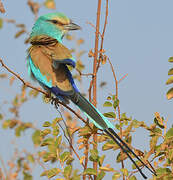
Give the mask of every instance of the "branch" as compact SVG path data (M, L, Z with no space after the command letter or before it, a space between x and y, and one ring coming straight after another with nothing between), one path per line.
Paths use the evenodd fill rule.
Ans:
M0 62L2 66L3 67L9 72L12 74L21 81L24 85L25 86L35 90L43 94L44 94L44 95L49 97L49 94L48 93L44 91L39 88L33 86L28 82L27 82L16 73L14 72L5 65L2 59L0 59ZM57 104L61 104L62 105L72 112L74 114L81 120L86 124L87 124L90 129L92 129L82 117L71 108L67 105L62 102L61 102L56 98L51 98L57 102Z
M117 80L113 66L109 58L108 59L108 60L110 64L113 75L115 82L115 92L116 90L115 98L118 99L118 80ZM120 119L121 115L120 112L120 108L119 103L117 108L118 110L118 118L120 124ZM122 139L123 134L121 125L120 127L120 138ZM122 167L124 170L124 161L123 160L121 161ZM121 152L122 156L122 160L123 158L123 152L121 149L122 154ZM125 179L125 177L123 174L123 180Z
M97 104L97 69L98 53L99 36L100 20L101 10L101 6L102 0L98 0L97 13L96 27L95 42L94 58L93 71L92 83L93 85L93 104L96 108ZM93 145L93 149L97 149L97 128L94 126L95 133L93 135L93 139L94 143ZM97 164L98 164L97 162L93 162L93 167L96 171L97 173ZM97 176L98 175L94 175L94 180L96 180Z
M88 24L96 30L96 29L95 25L88 21L86 23ZM98 33L101 37L102 35L100 32L100 31Z
M0 11L1 13L5 13L5 10L3 5L1 1L1 0L0 1Z
M102 34L101 35L101 42L100 49L99 53L100 51L99 56L99 61L97 65L97 72L98 70L99 69L102 57L103 48L104 38L106 30L108 15L108 0L106 0L106 7L105 20Z
M86 77L90 76L93 76L93 73L88 73L86 74L81 72L80 70L76 69L76 70L79 74L81 76L88 76Z

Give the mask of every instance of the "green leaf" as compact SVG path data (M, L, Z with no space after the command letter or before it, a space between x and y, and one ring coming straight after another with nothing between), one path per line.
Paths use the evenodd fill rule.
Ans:
M100 167L99 169L104 171L113 172L115 170L113 168L109 167L105 167L107 166L103 167Z
M102 166L103 162L105 158L105 155L101 155L103 156L99 157L99 166Z
M91 133L91 131L89 127L88 126L84 126L86 127L80 128L79 132L79 136L81 136L90 135Z
M121 151L117 156L116 162L119 163L123 160L127 159L127 155L125 153L121 153Z
M101 171L98 175L96 179L97 180L102 180L104 177L106 173L103 171Z
M86 174L91 175L97 175L97 173L95 169L91 168L88 168L86 169L85 170L83 173L84 175L88 175Z
M134 176L132 176L128 179L131 180L136 180L138 179Z
M69 165L73 162L74 158L70 155L70 156L66 162L67 165Z
M172 76L166 81L166 85L168 85L172 83L173 83L173 76Z
M119 149L119 146L116 144L115 143L113 140L110 140L108 141L102 146L102 150L105 151L113 148L115 150Z
M55 1L53 0L46 0L44 3L45 7L49 9L56 9Z
M44 171L40 176L48 176L46 177L51 178L59 174L61 171L59 168L52 168L52 169Z
M112 180L116 180L120 178L121 176L121 174L117 172L113 174L115 175L112 176Z
M172 164L173 158L173 149L171 149L170 151L169 149L168 156L168 157Z
M114 112L109 112L102 114L106 117L111 118L115 118L116 116Z
M0 120L4 119L3 118L3 116L0 112Z
M99 157L98 154L98 150L96 149L92 149L90 150L91 156L88 158L92 161L96 161L94 162L98 161Z
M71 180L81 180L81 175L79 174L78 173L79 170L78 169L74 169L73 172L73 178L72 176Z
M5 120L2 125L3 129L7 129L9 127L11 120Z
M18 31L15 35L15 38L17 38L26 32L23 28L22 30Z
M72 171L72 166L70 165L68 166L66 166L64 170L64 177L67 179L69 179L71 175Z
M121 169L121 172L124 174L122 175L128 176L128 171L125 167L124 169Z
M170 128L167 132L165 136L167 138L172 138L173 136L173 128Z
M162 129L164 129L164 123L163 125L164 119L162 116L161 118L159 113L155 113L156 118L155 116L154 121L156 125L157 125Z
M46 121L45 123L44 121L43 127L50 127L51 125L52 124L48 121Z
M166 95L168 100L172 99L173 97L173 88L171 88L167 93Z
M151 136L162 136L162 130L159 128L155 128L151 130L150 129Z
M43 131L42 130L40 135L44 137L45 136L51 133L51 129L47 128L45 129Z
M24 127L22 126L17 126L19 127L15 128L15 133L16 137L20 137L21 136L21 132L24 131Z
M50 161L54 162L56 159L56 154L51 152L46 152L43 156L43 161L46 162Z
M31 154L30 153L27 157L28 161L30 161L32 163L36 162L35 161L34 156Z
M139 167L143 165L142 164L141 162L137 160L136 162L135 160L136 163ZM133 163L132 165L132 169L136 169L136 167Z
M173 75L173 68L172 68L168 71L168 75Z
M62 138L61 134L60 136L58 136L57 140L57 144L61 144Z
M173 62L173 57L170 57L168 61L171 62Z
M41 146L46 146L55 144L54 143L53 137L52 139L51 137L49 138L44 139L42 143L41 142Z
M52 135L54 136L58 136L59 132L59 128L60 127L56 126L52 128L54 129L53 130Z
M70 152L66 152L68 151L64 152L65 153L61 154L60 159L63 163L64 162L69 158L70 154Z
M24 171L23 172L24 178L22 179L27 180L32 180L33 178L31 177L33 176L28 173Z
M112 103L108 101L105 101L104 105L103 103L103 107L112 107Z
M3 20L4 19L0 18L0 30L3 26Z
M32 135L32 140L35 146L36 144L36 146L40 145L41 141L41 134L39 130L36 130Z
M150 141L150 149L153 149L154 150L156 146L157 142L159 138L159 136L153 136Z
M158 177L169 174L171 174L171 170L168 168L158 168L156 171Z
M113 106L115 110L118 106L119 104L119 99L115 99L113 105Z

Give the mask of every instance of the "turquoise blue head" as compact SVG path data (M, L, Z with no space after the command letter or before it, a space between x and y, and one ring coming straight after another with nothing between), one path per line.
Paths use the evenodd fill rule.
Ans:
M76 30L80 29L80 25L79 27L78 25L73 23L68 17L61 13L50 13L39 17L35 23L32 29L32 31L30 37L31 38L35 36L43 35L47 35L48 36L56 39L60 42L61 42L64 35L69 31Z

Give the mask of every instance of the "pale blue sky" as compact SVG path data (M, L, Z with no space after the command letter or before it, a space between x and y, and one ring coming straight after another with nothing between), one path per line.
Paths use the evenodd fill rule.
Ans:
M168 58L173 55L173 17L172 13L173 1L169 0L165 1L161 0L147 0L143 1L137 0L114 0L109 2L109 14L104 46L106 53L110 58L115 69L118 79L127 73L129 75L120 83L119 94L121 112L127 112L127 115L149 124L153 123L154 112L160 112L161 115L169 119L168 124L171 128L173 113L172 109L173 101L166 100L166 93L169 88L164 84L168 78L167 71L172 67L168 62ZM87 51L94 47L94 29L85 22L89 21L95 24L97 1L89 0L86 1L76 0L71 1L67 0L56 0L57 7L57 11L65 13L68 16L76 23L82 27L82 31L75 32L76 36L81 37L85 40L85 44L80 47ZM10 24L4 24L4 28L0 32L0 56L9 67L26 79L29 80L27 73L26 62L26 50L28 46L23 44L24 38L23 36L18 39L14 40L14 36L16 29ZM50 106L43 104L40 96L37 100L34 100L24 105L23 110L21 114L25 121L37 121L37 125L41 125L43 121L55 118L55 110ZM26 23L29 31L30 31L34 22L34 17L26 5L26 1L21 0L15 1L7 0L3 2L6 10L6 14L0 16L3 18L14 18L19 23ZM98 74L99 81L109 81L105 89L98 92L98 106L101 111L104 112L102 105L109 93L114 93L114 83L109 64L107 64L101 68ZM144 131L139 130L135 133L133 145L137 148L144 150L148 147L149 143L145 140L149 134ZM3 86L0 90L0 99L12 98L14 93L17 93L21 84L18 80L10 89L5 81ZM6 156L10 156L13 151L7 150L11 137L12 131L2 131L0 139L2 141L6 135L4 146L0 150L0 154ZM87 65L86 72L92 72L92 61L88 58L86 53L82 60ZM39 15L52 11L42 8L39 13ZM89 83L89 79L84 78L85 84ZM85 86L84 91L87 92L89 86ZM7 137L7 132L10 134ZM29 138L26 133L26 138ZM40 0L39 2L44 2Z

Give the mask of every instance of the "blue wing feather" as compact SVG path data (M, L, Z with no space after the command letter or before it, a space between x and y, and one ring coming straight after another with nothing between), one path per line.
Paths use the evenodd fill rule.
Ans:
M31 57L30 56L28 57L29 63L29 69L28 70L32 72L37 80L38 81L43 84L43 85L48 87L51 88L52 86L52 80L48 81L47 80L46 76L42 75L39 69L35 67L35 66L32 61Z

